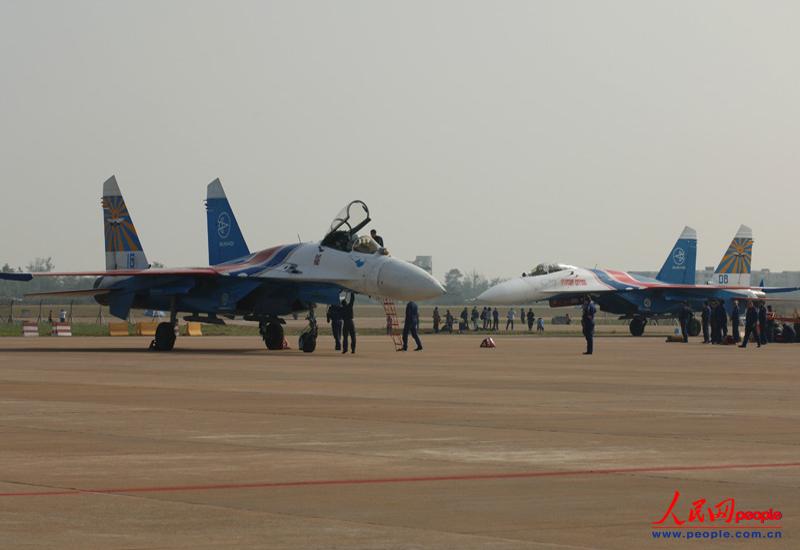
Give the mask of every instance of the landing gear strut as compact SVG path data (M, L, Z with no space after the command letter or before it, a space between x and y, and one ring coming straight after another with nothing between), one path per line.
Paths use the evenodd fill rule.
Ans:
M647 322L645 318L639 317L635 317L630 321L629 328L631 335L636 336L642 336L644 332Z
M283 350L284 332L282 325L276 321L261 321L259 324L259 331L268 350Z
M318 331L317 323L313 309L310 309L307 318L309 324L299 336L298 347L305 353L311 353L315 350Z

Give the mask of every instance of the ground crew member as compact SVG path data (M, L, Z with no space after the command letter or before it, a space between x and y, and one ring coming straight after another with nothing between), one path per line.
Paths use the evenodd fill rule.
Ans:
M740 341L739 327L740 321L740 314L738 304L738 300L733 300L733 304L732 308L731 313L732 335L735 343L739 343Z
M382 237L378 235L376 230L372 229L370 232L371 237L380 247L384 247L384 241Z
M514 328L514 324L515 316L516 314L514 309L510 308L507 314L507 321L505 330L508 331L509 329L509 324L513 332Z
M590 296L586 295L584 299L581 322L582 326L583 334L586 340L587 348L583 355L591 355L593 352L593 337L595 325L595 320L596 308L593 303Z
M326 313L326 321L331 324L332 333L335 343L335 350L337 351L341 350L342 320L342 307L337 303L329 306Z
M715 313L717 320L717 325L719 333L719 343L724 345L727 335L727 312L725 309L723 300L720 300L716 308Z
M492 312L492 321L493 319L492 330L494 331L498 331L499 329L499 310L495 307Z
M745 331L742 343L739 347L746 348L751 336L757 333L758 317L758 313L752 301L753 300L748 300L745 318ZM757 336L756 341L758 347L761 347L760 339Z
M759 340L762 346L767 344L767 324L768 316L767 311L765 306L765 302L759 302L758 314Z
M711 314L710 318L711 332L711 342L714 344L719 344L721 339L720 337L721 331L719 325L719 318L717 312L718 302L714 301L711 306Z
M710 343L710 339L709 334L710 328L711 308L709 302L705 300L701 315L703 336L703 344Z
M688 343L688 332L687 327L692 314L687 302L684 301L681 308L679 312L678 318L684 343Z
M444 328L451 334L453 330L454 318L449 309L446 310L445 319L445 323Z
M767 343L771 343L774 341L774 337L776 322L776 314L773 310L772 306L770 304L767 308L766 339Z
M438 334L439 332L439 325L441 321L441 316L439 312L438 306L437 305L434 309L433 314L433 327L434 333Z
M418 308L417 304L413 301L409 301L406 306L402 342L403 342L402 351L407 351L408 343L409 332L417 345L414 351L421 351L423 348L417 329L419 321Z
M468 330L468 323L469 315L467 307L465 306L461 312L460 315L461 323L459 323L459 329L461 332L461 328L463 325L464 329L464 330Z
M345 300L342 301L343 340L342 353L346 354L348 350L348 339L351 343L351 353L355 354L356 344L356 334L354 322L354 313L353 304L354 306L355 293L351 293L349 301Z
M473 331L477 331L479 330L478 321L480 318L480 314L479 314L476 306L473 306L473 308L471 312L471 319L473 326Z
M531 308L530 307L527 313L527 322L529 333L532 329L535 321L535 315Z

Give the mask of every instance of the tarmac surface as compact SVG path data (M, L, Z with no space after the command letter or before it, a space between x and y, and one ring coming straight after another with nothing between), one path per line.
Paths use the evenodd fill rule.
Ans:
M480 349L478 336L427 336L425 352L395 353L387 337L361 337L357 355L333 353L330 338L321 339L318 353L267 352L257 339L236 337L180 338L173 353L147 352L145 338L0 338L0 524L3 548L366 548L628 549L676 547L799 548L800 526L800 346L774 344L760 350L690 344L665 344L661 338L598 338L595 356L585 357L580 338L497 338L497 349ZM781 511L781 521L712 522L708 509L731 497L736 510ZM715 533L721 529L732 536L782 536L781 540L664 541L654 539L653 531ZM693 502L706 498L702 521L689 519ZM666 513L677 490L680 495L671 515Z

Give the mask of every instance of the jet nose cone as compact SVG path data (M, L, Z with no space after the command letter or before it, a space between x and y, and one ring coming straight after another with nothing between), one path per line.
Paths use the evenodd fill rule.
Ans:
M523 281L519 279L513 279L496 285L485 291L477 297L477 301L488 304L509 305L520 304L525 302L527 298L525 295L527 288Z
M428 273L415 265L395 259L390 259L381 268L378 275L378 287L380 295L401 300L422 300L431 299L445 294L445 288Z

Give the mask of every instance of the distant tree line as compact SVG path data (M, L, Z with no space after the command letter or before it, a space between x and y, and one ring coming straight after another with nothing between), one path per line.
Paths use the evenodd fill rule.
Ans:
M444 285L447 291L446 295L433 301L443 304L461 304L469 302L473 300L490 287L495 285L505 280L500 278L488 279L477 271L473 270L465 274L459 269L453 268L446 272L444 279Z

